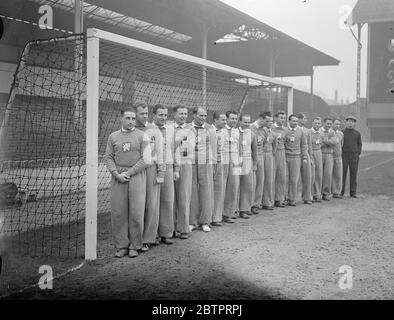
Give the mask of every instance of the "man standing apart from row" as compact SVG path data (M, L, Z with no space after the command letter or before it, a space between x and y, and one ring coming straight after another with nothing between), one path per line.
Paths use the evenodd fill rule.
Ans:
M344 141L342 150L343 168L343 179L341 195L343 196L345 192L347 175L348 167L350 172L350 196L357 199L357 175L359 158L361 154L362 148L362 142L360 132L354 129L357 119L351 115L346 118L346 128L343 132L344 136Z
M134 109L128 108L121 111L121 129L113 133L109 136L104 158L106 166L111 175L111 220L114 243L117 250L115 257L122 257L128 254L131 257L136 257L143 244L143 235L144 223L146 175L145 169L150 159L150 152L149 141L144 137L144 133L135 129L135 123L136 117Z

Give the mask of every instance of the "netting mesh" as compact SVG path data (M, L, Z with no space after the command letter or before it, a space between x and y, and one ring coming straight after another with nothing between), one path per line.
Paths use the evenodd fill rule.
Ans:
M8 239L8 247L30 254L39 255L80 256L84 251L85 171L86 74L86 40L83 35L74 35L70 37L31 42L26 46L19 64L6 109L1 111L1 171L0 182L2 186L9 186L10 197L1 197L0 235ZM254 120L261 111L269 109L274 111L287 108L287 92L285 88L243 77L235 74L208 68L158 54L100 40L99 89L99 134L98 215L104 215L110 213L110 176L102 161L109 133L119 129L119 113L123 106L144 101L149 107L159 103L169 108L169 122L172 118L171 109L179 103L189 108L204 106L208 109L208 121L211 122L213 111L240 110L251 115ZM15 197L11 190L13 185L16 191Z

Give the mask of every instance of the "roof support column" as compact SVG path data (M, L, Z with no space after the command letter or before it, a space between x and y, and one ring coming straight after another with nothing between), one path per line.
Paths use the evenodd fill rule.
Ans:
M362 47L361 38L361 32L363 24L364 23L361 23L357 24L358 37L357 42L357 66L356 93L356 97L357 117L360 118L360 113L361 115L360 108L361 107L360 100L360 92L361 72L361 51Z
M312 65L310 79L310 109L313 114L314 111L314 72L316 67Z
M205 110L207 107L207 90L206 83L207 71L206 67L203 67L202 70L202 105ZM208 28L207 26L204 22L202 25L202 57L203 59L207 59L207 40Z
M271 42L274 40L271 40L270 61L270 70L269 75L270 77L274 77L275 75L275 70L276 56L276 52L274 49L273 45L275 45ZM269 111L273 112L274 92L277 89L270 88L269 97Z

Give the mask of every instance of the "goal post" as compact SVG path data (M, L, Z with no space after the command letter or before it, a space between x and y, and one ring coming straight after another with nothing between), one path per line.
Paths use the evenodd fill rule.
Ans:
M275 86L280 87L286 90L287 105L286 112L291 113L293 109L293 90L291 84L268 77L211 61L161 47L130 38L90 27L87 31L87 110L86 142L87 150L86 164L87 168L86 183L86 227L85 250L85 258L90 260L96 258L97 234L97 187L98 165L97 161L98 143L97 137L99 96L99 91L100 45L106 42L126 48L130 48L150 54L195 66L201 67L202 103L203 106L209 105L206 94L210 87L207 84L207 70L214 70L233 78L236 77L246 79L246 87L250 83L249 79L259 83L262 88L266 84L271 87ZM245 105L249 88L247 88L238 107L242 110Z
M214 112L234 110L250 115L253 120L264 110L268 110L271 99L273 104L273 111L282 110L292 113L293 88L291 84L272 78L97 29L91 28L84 34L32 41L24 52L16 72L7 105L0 106L1 140L1 149L5 151L0 161L0 183L7 183L18 190L18 204L4 206L0 212L0 235L10 236L10 241L23 249L23 254L69 256L82 256L87 260L96 260L99 251L98 238L110 236L110 189L111 177L104 164L103 157L109 134L119 129L120 110L125 106L142 102L148 105L150 110L156 104L162 104L169 109L169 125L173 120L172 108L180 103L190 110L197 106L206 106L209 123Z

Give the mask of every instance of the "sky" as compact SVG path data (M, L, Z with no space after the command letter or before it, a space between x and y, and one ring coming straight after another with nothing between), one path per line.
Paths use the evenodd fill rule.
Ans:
M357 44L349 29L342 24L357 2L357 0L220 0L223 2L314 48L319 50L341 61L340 66L324 66L316 68L314 79L314 92L325 98L334 99L335 90L338 89L339 100L349 98L350 102L354 101L356 96ZM364 25L362 35L362 43L361 96L366 97L367 26ZM310 77L293 77L284 79L293 83L295 88L310 92ZM356 25L352 30L357 34Z

